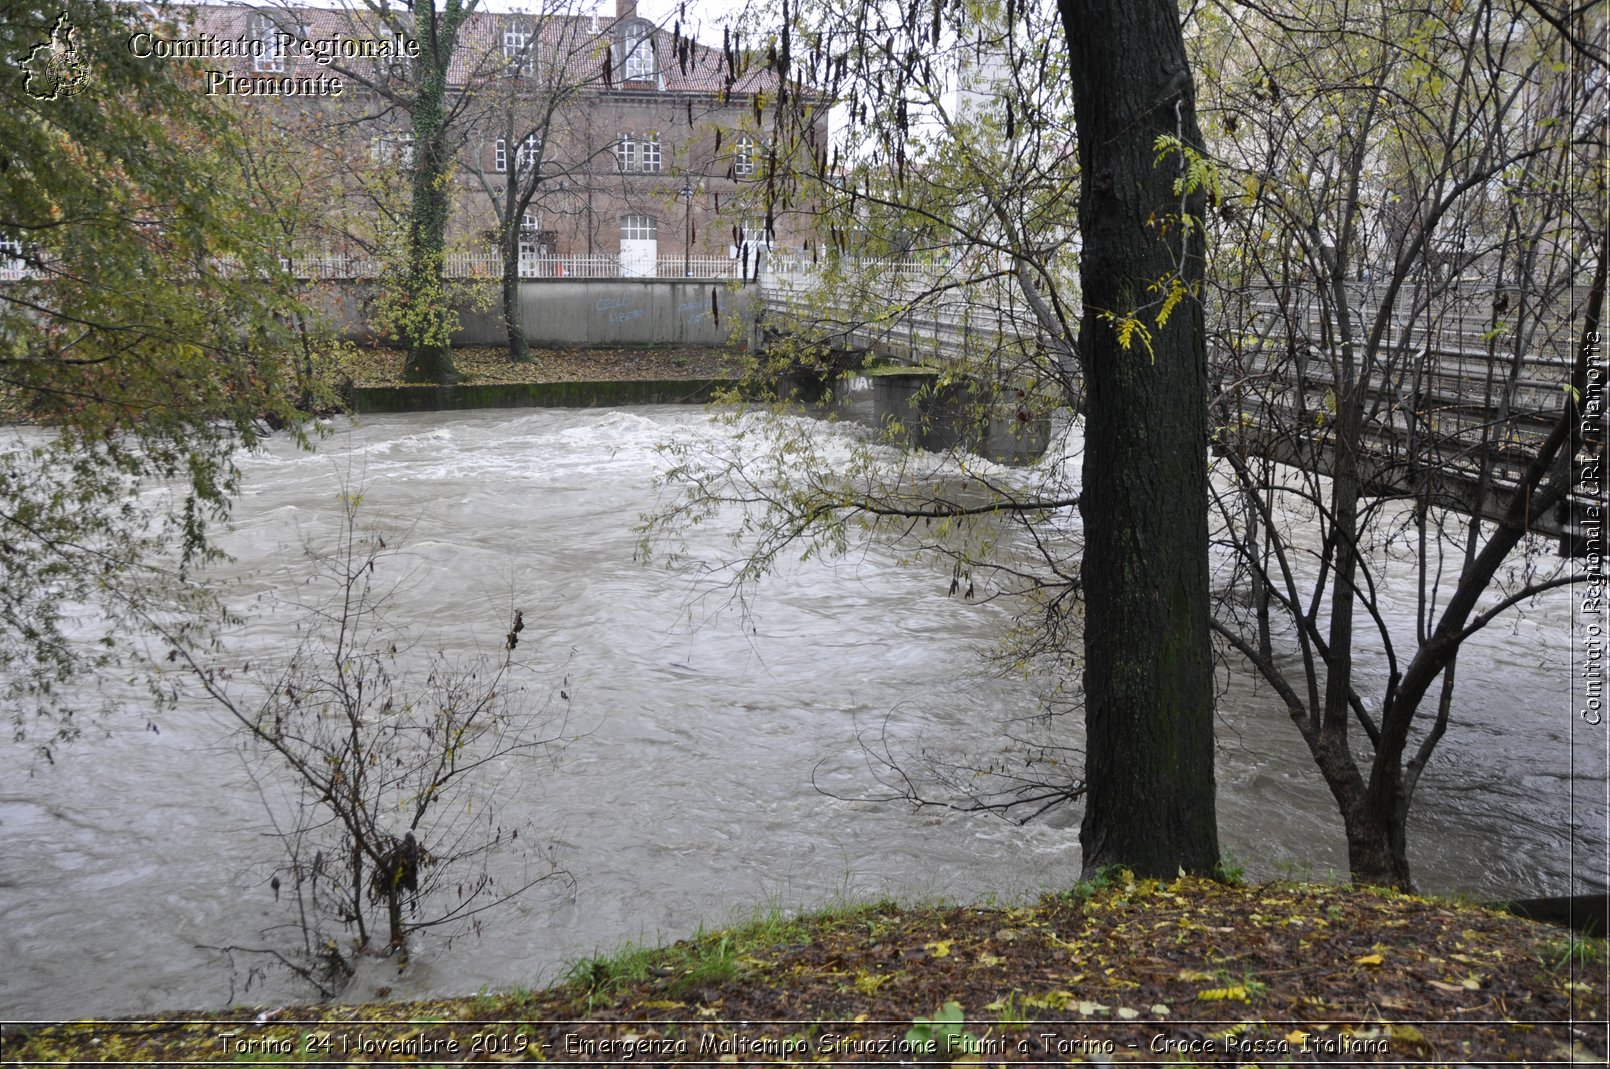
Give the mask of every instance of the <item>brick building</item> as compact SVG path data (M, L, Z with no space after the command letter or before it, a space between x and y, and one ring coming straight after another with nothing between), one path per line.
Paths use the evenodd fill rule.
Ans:
M797 212L767 212L764 186L771 148L762 130L762 102L775 100L776 76L732 49L701 44L635 15L635 0L619 0L613 17L571 10L535 14L474 12L463 25L449 71L449 108L456 149L449 239L452 250L493 263L503 219L517 220L522 274L682 274L682 267L753 258L758 247L798 248L805 223ZM165 48L202 64L204 90L314 132L349 162L333 183L320 249L302 245L306 254L374 255L389 232L384 216L405 206L412 142L409 101L412 24L403 10L390 22L354 1L346 11L281 5L195 8L192 26L172 31Z

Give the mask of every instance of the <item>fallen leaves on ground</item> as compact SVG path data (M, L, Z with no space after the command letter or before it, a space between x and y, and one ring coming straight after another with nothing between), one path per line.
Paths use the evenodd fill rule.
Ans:
M545 990L409 1003L293 1007L154 1022L85 1022L36 1028L6 1037L4 1061L407 1061L544 1060L596 1066L681 1061L723 1064L880 1063L1064 1064L1086 1062L1418 1064L1605 1062L1606 975L1604 943L1474 906L1377 890L1291 884L1239 886L1188 878L1166 884L1119 875L1104 884L1017 907L902 908L886 903L757 922L659 948L580 963L568 983Z
M529 362L511 363L506 349L499 347L468 347L454 350L453 363L464 384L505 384L586 381L693 379L704 380L728 376L735 361L734 354L725 349L669 347L605 349L587 348L548 349L532 348ZM404 385L402 377L405 355L401 350L374 347L344 351L336 375L357 387Z

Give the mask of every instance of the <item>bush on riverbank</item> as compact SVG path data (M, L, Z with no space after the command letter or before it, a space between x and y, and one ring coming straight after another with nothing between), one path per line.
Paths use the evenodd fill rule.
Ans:
M1161 883L1122 876L1022 907L841 907L797 918L774 916L656 949L635 948L576 964L566 982L550 989L408 1003L296 1007L143 1023L87 1022L34 1029L8 1039L5 1061L124 1060L295 1061L544 1059L601 1065L659 1060L844 1063L935 1059L997 1063L1148 1060L1439 1064L1483 1060L1603 1062L1607 1005L1605 943L1477 907L1376 890L1290 884L1236 886L1195 879Z

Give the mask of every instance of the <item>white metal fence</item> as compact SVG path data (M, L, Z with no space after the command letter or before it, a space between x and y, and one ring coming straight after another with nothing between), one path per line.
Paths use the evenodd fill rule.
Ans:
M565 256L524 253L518 259L519 276L524 279L616 279L626 277L662 279L734 279L744 277L745 261L722 256L659 256L652 261L633 259L624 266L619 254L569 255ZM296 277L314 280L365 279L378 278L384 268L380 261L369 257L329 256L300 257L285 262L288 269ZM496 252L459 252L446 255L445 277L460 279L502 279L503 257ZM749 277L755 276L755 259L751 256L747 263Z
M725 280L757 277L767 260L752 253L747 257L662 255L653 259L631 258L624 264L619 254L561 256L528 254L520 255L517 269L522 279L616 279L621 278ZM296 278L319 281L376 279L384 272L383 261L370 257L333 254L285 258L281 265ZM449 253L446 257L445 276L456 279L502 279L503 257L494 251ZM21 244L0 240L0 282L22 280L35 274L23 258ZM217 265L228 266L228 260L219 259Z

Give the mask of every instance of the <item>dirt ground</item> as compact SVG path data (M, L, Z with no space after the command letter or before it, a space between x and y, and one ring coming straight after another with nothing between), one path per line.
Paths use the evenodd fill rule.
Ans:
M705 1064L1038 1064L1605 1065L1606 971L1605 943L1474 906L1383 891L1304 884L1241 885L1194 879L1165 883L1120 874L1026 906L900 908L891 904L845 906L798 919L775 915L658 949L633 948L575 965L567 982L553 988L410 1003L293 1006L143 1022L86 1022L33 1028L6 1037L4 1062L129 1061L152 1064L240 1061L370 1062L549 1061L568 1065Z

